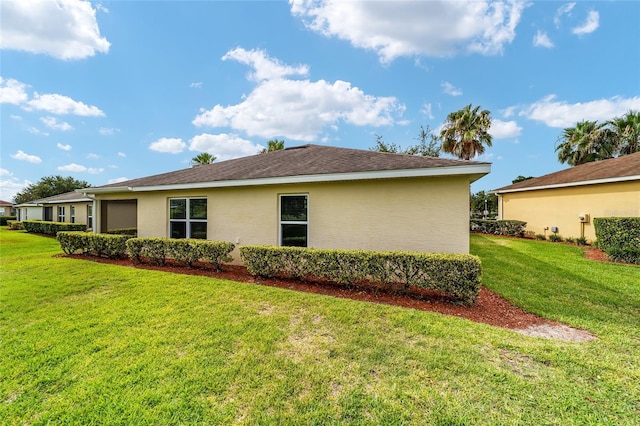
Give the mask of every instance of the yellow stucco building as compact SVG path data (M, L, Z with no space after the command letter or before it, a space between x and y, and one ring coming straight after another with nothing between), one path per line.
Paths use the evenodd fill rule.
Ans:
M202 238L232 242L237 245L256 244L375 250L396 250L465 253L469 251L468 211L470 183L490 172L490 164L470 161L411 156L315 145L306 145L248 157L82 190L88 196L96 201L96 232L103 232L119 204L135 207L135 219L139 237Z
M585 237L589 241L596 240L593 219L597 217L640 217L640 152L616 158L584 164L536 178L500 188L492 191L498 195L499 218L507 220L521 220L527 222L526 230L539 234L549 235L555 233L565 238Z
M17 220L21 221L26 220L42 220L56 222L81 223L86 224L88 229L92 229L93 209L93 200L75 191L69 192L16 205Z

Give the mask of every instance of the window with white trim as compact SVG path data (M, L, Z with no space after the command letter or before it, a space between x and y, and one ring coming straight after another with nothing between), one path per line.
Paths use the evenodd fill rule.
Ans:
M279 230L280 236L280 246L308 247L308 194L288 194L286 195L280 195Z
M71 223L75 223L75 206L70 206L70 221Z
M57 214L58 222L65 222L65 207L63 206L58 206L57 209Z
M93 220L93 205L91 204L87 206L87 227L88 229L92 229L93 228L92 224Z
M207 198L173 198L169 200L169 238L184 238L207 239Z

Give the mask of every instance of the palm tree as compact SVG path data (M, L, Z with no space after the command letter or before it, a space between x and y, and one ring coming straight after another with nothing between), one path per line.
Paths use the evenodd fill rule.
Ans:
M624 116L615 118L606 123L611 126L611 130L615 133L617 141L617 150L619 155L628 155L636 152L640 152L640 111L633 112L635 111L629 110Z
M268 147L264 149L259 153L263 154L269 152L277 151L279 150L283 150L284 148L285 141L283 140L273 139L275 140L269 140L268 143Z
M211 154L207 152L203 152L192 158L191 163L193 166L197 166L210 164L214 162L217 158Z
M584 120L577 123L575 127L565 128L558 140L558 144L555 149L558 154L558 160L562 163L566 163L572 166L583 164L589 162L611 158L615 155L616 149L616 140L614 132L606 127L607 122L599 124L595 121Z
M488 133L491 123L490 113L487 109L479 112L480 106L474 108L469 104L460 110L449 114L441 131L440 135L443 151L454 155L461 159L468 160L480 154L484 153L484 145L489 147L492 146L492 136Z

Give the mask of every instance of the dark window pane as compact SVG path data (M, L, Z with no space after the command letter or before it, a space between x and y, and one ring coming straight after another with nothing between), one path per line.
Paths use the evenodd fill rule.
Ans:
M207 199L190 199L190 219L207 219Z
M302 225L282 224L282 246L307 247L307 225Z
M197 222L191 222L191 233L190 238L199 239L206 239L207 237L207 223Z
M171 199L170 202L170 219L186 219L186 199Z
M186 238L186 222L170 222L170 238Z
M303 196L281 196L281 221L307 221L307 196L301 195Z

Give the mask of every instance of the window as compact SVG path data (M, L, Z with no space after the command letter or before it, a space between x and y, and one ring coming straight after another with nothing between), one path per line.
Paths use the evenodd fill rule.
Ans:
M92 205L88 205L87 208L87 227L88 229L92 229L93 213L93 207Z
M177 198L169 200L169 234L170 238L184 238L207 239L207 198Z
M308 241L308 195L280 195L280 246L286 246L307 247Z
M57 208L58 218L57 222L65 222L65 207L63 206L58 206Z
M70 206L70 221L71 223L75 223L75 206Z

